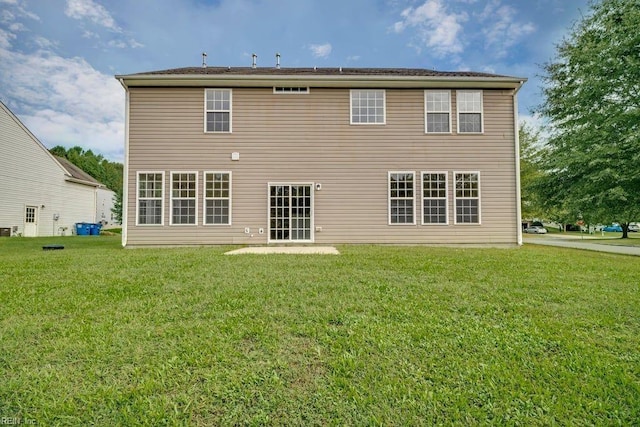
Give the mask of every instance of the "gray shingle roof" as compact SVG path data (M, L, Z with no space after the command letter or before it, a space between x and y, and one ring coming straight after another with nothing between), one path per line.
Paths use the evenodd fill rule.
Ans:
M180 68L152 71L132 74L129 76L152 75L244 75L295 76L362 76L417 77L458 77L503 78L508 76L487 73L468 71L439 71L427 69L393 68L315 68L301 68L249 67L186 67Z
M97 186L104 186L102 184L90 175L68 160L64 158L58 156L54 156L57 161L59 162L72 178L94 184Z

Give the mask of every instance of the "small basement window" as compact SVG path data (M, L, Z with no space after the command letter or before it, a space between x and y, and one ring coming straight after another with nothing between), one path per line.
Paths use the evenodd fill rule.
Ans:
M274 87L272 91L276 94L308 94L309 92L309 87Z

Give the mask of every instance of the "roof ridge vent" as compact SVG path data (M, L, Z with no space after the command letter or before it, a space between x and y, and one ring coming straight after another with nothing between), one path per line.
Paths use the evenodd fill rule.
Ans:
M253 69L257 68L257 54L253 53L252 56L252 67Z

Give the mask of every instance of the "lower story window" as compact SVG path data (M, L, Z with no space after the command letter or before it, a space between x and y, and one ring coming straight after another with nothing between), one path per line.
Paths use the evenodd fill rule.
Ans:
M163 192L164 172L139 172L137 176L137 225L163 225Z
M197 173L193 172L175 172L171 174L171 225L195 225L197 220L197 208L196 204L197 184Z
M456 219L457 224L480 224L480 183L479 172L455 172L455 197Z
M423 201L423 224L447 224L447 172L424 172L422 175Z
M231 224L231 172L206 172L204 175L204 183L205 187L204 194L204 223L208 225L214 224L217 225L227 225Z
M389 224L415 224L414 207L414 172L389 172Z

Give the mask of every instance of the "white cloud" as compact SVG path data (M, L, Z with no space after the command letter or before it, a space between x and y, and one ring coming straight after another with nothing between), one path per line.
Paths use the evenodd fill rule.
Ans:
M463 51L463 46L459 38L462 28L461 23L468 19L466 13L458 14L452 13L448 13L441 0L426 0L422 5L416 8L410 7L401 12L402 20L395 23L392 28L397 34L408 28L415 28L417 32L416 36L418 40L417 48L420 52L423 47L426 47L433 51L436 55L441 57L450 54L459 53Z
M9 25L8 29L14 32L23 31L27 30L26 29L26 28L22 23L16 22Z
M40 36L36 36L33 40L33 43L40 48L45 49L49 49L57 46L59 44L56 42L54 42L50 40Z
M523 23L516 20L517 14L516 10L510 6L501 4L500 0L493 0L486 5L483 11L479 15L479 20L485 24L482 31L488 46L498 58L506 55L509 48L513 46L525 36L535 32L536 28L532 23Z
M65 14L70 17L81 21L86 19L97 25L105 28L113 32L122 36L127 34L116 22L112 15L106 8L92 0L67 0L67 5ZM122 39L114 39L107 42L107 46L118 48L139 48L145 46L132 38L128 40ZM100 38L96 32L85 30L82 36L84 38Z
M0 30L0 48L6 49L11 47L11 40L15 39L17 37L12 33L11 33L4 31L1 27Z
M130 39L129 42L129 47L134 48L140 48L144 47L144 44L140 43L133 39Z
M122 87L111 75L106 75L96 70L82 58L64 58L48 50L40 50L30 54L12 51L4 47L0 47L0 97L12 99L13 104L20 107L19 117L32 132L48 147L59 145L67 147L77 145L101 154L110 159L121 161L123 156L124 128L124 95Z
M0 16L0 22L3 23L9 23L14 21L15 19L15 15L11 12L10 11L5 9L6 10L3 10Z
M67 6L65 12L66 15L72 18L81 20L86 18L96 24L112 30L116 32L120 32L122 31L108 11L101 5L91 0L67 0Z
M330 54L332 50L332 46L330 43L326 43L321 45L314 44L310 46L310 50L311 50L314 57L326 59Z
M90 39L94 38L98 40L99 36L97 33L87 30L85 30L82 35L83 38Z
M36 21L40 21L39 16L32 12L28 11L17 2L19 1L0 0L0 4L4 4L12 8L12 11L6 9L2 10L2 15L0 19L0 22L9 23L14 21L19 18L25 17Z

